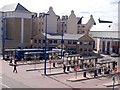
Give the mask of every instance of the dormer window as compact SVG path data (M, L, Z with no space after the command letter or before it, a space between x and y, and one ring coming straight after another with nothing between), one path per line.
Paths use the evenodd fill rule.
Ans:
M84 26L83 24L82 28L86 27Z

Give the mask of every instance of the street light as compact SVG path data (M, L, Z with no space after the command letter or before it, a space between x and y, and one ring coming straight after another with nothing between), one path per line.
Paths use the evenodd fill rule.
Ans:
M5 36L6 24L6 20L4 16L2 18L2 26L3 24L2 31L2 54L4 60L5 58L4 52L5 46Z
M64 21L60 22L62 23L62 31L61 36L62 34L61 45L61 58L62 60L63 52L63 41L64 43L63 39L63 35L64 31L63 33L64 27Z
M77 44L77 48L78 46L77 50L78 48L77 53L79 53L79 46L80 42L78 40Z
M47 42L46 44L47 40L47 16L51 14L45 13L42 14L45 16L45 21L46 19L45 24L45 44L44 57L45 61L44 62L44 75L46 75L46 52Z

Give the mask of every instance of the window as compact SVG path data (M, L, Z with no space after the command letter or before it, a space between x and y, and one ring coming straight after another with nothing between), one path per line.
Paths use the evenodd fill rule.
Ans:
M83 41L84 45L88 45L89 42L84 42Z
M52 43L52 40L49 40L49 43Z
M72 44L72 41L68 40L68 44Z
M76 32L79 34L79 31Z
M43 40L43 43L45 43L45 40Z
M82 47L81 49L80 47L80 51L83 51Z
M77 41L73 41L73 44L77 44Z
M64 43L64 40L61 40L61 43Z
M82 45L82 42L80 42L80 45Z
M91 50L93 49L89 49L89 52L93 51Z
M84 51L87 51L87 49L84 49Z
M92 45L92 42L89 42L89 45Z
M37 43L37 40L35 38L34 43Z
M84 28L86 26L83 25L82 27Z
M57 40L54 40L54 43L57 43Z
M39 38L39 43L41 43L41 40Z

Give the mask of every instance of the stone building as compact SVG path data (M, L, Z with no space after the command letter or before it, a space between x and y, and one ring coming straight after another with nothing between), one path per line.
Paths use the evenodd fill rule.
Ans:
M5 48L13 48L24 47L29 46L30 42L31 35L32 31L31 27L32 25L31 19L32 15L30 11L28 11L25 7L24 8L21 4L17 3L16 4L6 5L2 8L1 9L0 11L3 13L4 19L2 18L3 19L3 23L6 25L3 27L5 32Z

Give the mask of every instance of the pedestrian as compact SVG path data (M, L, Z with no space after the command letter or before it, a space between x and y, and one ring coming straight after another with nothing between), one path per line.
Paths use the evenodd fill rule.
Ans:
M17 65L15 63L14 66L13 72L16 72L17 74Z
M94 72L94 77L98 76L97 75L97 69L95 67Z
M63 70L64 74L66 70L66 65L64 63L63 65Z
M101 74L101 70L102 72L101 67L102 66L98 66L98 74L102 75Z
M13 72L16 72L17 74L17 59L15 57L14 63L13 67L14 66Z

